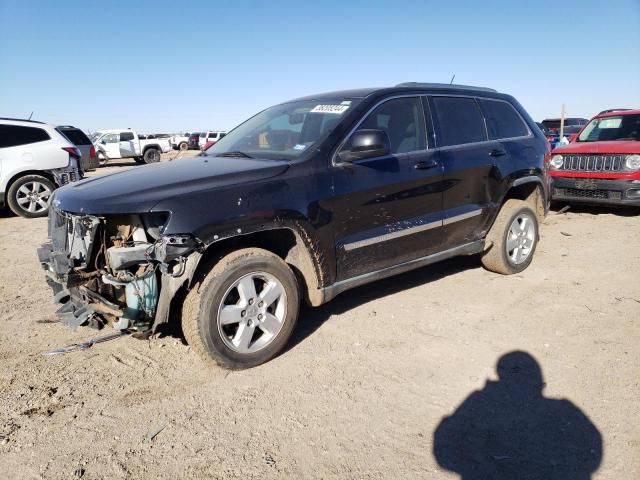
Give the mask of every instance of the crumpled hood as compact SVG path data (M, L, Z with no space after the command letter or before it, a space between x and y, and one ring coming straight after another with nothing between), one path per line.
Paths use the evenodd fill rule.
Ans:
M573 142L565 146L557 147L553 153L560 154L640 154L640 141L627 141L620 140L616 141L584 142Z
M288 167L288 161L198 156L172 161L146 165L108 175L95 177L67 185L55 191L53 204L55 208L72 213L85 213L94 215L120 213L142 213L151 210L159 201L190 194L268 178L282 174Z

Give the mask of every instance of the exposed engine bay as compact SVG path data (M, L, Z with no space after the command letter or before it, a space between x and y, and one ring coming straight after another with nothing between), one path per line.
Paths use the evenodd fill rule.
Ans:
M99 328L110 325L116 329L146 331L168 321L170 302L181 286L192 277L204 246L190 235L162 235L162 229L169 215L164 213L152 213L141 215L114 215L102 216L69 214L51 207L49 217L49 241L38 250L39 259L47 274L47 281L54 292L54 302L62 305L57 312L63 322L72 327L83 325Z

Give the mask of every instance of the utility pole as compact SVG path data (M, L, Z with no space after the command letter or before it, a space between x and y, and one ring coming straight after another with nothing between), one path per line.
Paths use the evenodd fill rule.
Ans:
M565 112L565 105L563 102L561 111L560 128L560 133L559 140L563 140L562 139L564 136L564 132Z

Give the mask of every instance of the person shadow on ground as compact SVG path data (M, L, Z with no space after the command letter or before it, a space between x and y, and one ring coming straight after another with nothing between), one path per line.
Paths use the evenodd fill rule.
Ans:
M498 381L488 381L484 389L472 393L457 409L452 416L443 419L434 433L433 452L438 463L442 468L459 474L462 480L515 480L520 479L535 480L589 480L600 464L603 452L602 437L597 428L581 410L567 399L551 399L543 396L544 383L541 369L535 358L526 352L515 351L502 356L497 363Z

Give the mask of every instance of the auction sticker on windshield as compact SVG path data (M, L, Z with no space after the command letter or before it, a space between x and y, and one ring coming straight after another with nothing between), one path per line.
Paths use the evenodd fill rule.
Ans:
M324 113L341 114L345 112L349 107L349 105L324 104L326 105L318 105L313 108L310 112L315 113Z

